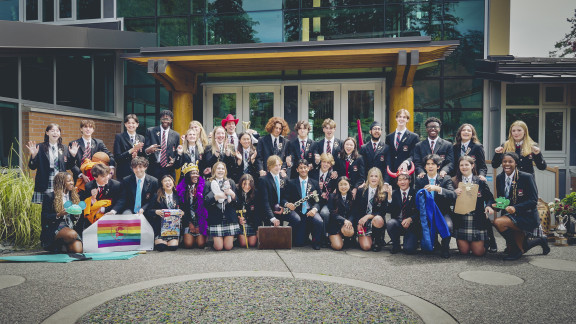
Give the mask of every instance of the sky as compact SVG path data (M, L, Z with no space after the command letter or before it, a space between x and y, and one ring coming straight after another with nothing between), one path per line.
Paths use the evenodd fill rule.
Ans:
M576 0L511 0L510 35L510 54L515 56L524 57L549 57L549 51L554 50L554 44L562 38L569 32L571 25L565 20L570 17L574 17L574 9L576 9Z

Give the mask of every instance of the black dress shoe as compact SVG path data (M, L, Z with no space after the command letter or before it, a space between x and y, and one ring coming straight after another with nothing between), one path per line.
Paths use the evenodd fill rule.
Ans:
M487 250L487 252L492 253L496 253L498 251L496 247L489 247Z
M312 246L314 250L320 250L321 248L322 247L318 244L313 244Z
M518 249L515 251L511 252L506 256L502 259L505 261L514 261L520 259L523 253Z
M443 249L441 251L441 257L445 259L446 259L450 258L450 254L449 250Z
M548 255L550 252L550 247L549 247L547 238L543 237L545 238L541 238L542 242L541 244L543 251L543 255Z
M401 247L399 246L394 245L390 251L391 254L396 254L400 252L401 251Z
M372 251L377 252L381 251L382 250L382 246L381 246L380 242L374 242L372 246Z

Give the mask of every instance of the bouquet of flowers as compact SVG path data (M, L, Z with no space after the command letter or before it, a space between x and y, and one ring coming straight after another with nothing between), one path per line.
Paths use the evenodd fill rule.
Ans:
M554 202L549 202L549 206L556 216L563 216L572 215L576 214L576 192L572 192L561 200L556 198Z

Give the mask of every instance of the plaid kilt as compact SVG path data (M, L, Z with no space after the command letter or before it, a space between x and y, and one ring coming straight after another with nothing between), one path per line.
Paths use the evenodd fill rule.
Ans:
M238 223L226 223L226 219L223 219L221 224L215 225L210 225L208 228L208 235L214 237L218 237L233 236L237 235L241 233L240 228Z
M487 232L485 229L481 229L474 227L474 215L471 214L461 215L462 219L462 226L456 230L455 237L459 240L463 240L471 242L476 241L483 241L487 240Z
M53 181L56 174L56 173L55 169L51 169L48 179L48 187L45 192L40 192L34 191L32 199L32 203L38 204L42 204L44 198L46 193L54 192L53 191Z

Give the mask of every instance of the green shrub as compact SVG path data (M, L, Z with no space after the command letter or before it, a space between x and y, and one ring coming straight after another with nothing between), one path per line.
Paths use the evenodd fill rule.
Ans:
M39 241L41 229L41 205L31 203L34 187L34 180L29 174L28 170L18 166L9 166L0 168L0 240L8 242L20 247L32 248L39 246ZM13 146L10 154L16 154L22 166L27 167L27 160L22 160ZM12 160L11 156L8 160Z

